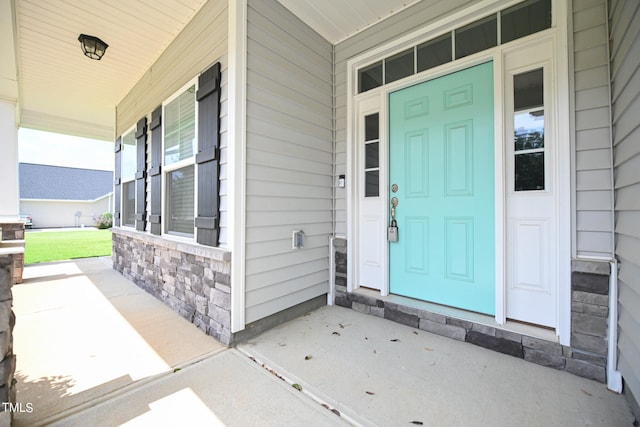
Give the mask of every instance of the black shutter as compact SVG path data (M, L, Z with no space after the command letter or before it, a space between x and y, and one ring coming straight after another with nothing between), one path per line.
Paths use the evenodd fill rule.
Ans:
M113 222L113 226L120 226L121 204L121 164L122 142L122 137L118 137L115 143L115 159L114 194L114 205Z
M197 185L198 197L197 215L195 219L195 225L197 229L197 242L204 245L217 246L218 242L219 214L219 155L220 125L219 121L220 101L220 82L221 74L220 63L216 63L199 76L199 88L196 95L198 103L198 152L196 156L196 162L198 170L198 181Z
M150 202L150 213L149 220L151 224L151 233L155 235L160 235L162 231L161 220L162 178L161 180L162 156L162 128L161 124L162 106L158 106L152 113L150 126L151 134L151 154L150 183L151 187Z
M136 154L137 164L137 171L135 176L136 182L136 212L135 216L136 224L136 230L140 231L144 231L146 227L146 213L145 209L146 205L146 153L147 131L147 120L145 116L137 122L136 133L135 132L137 156Z

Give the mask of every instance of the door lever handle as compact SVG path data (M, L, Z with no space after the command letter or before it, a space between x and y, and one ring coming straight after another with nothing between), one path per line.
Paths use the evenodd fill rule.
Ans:
M395 208L396 208L398 204L398 200L397 197L393 197L391 200L391 206L392 204L391 211L391 217L392 221L391 222L391 226L396 227L397 227L397 223L395 217Z
M391 201L391 223L388 229L388 242L398 242L398 231L397 222L395 218L395 210L398 203L398 199L394 196Z

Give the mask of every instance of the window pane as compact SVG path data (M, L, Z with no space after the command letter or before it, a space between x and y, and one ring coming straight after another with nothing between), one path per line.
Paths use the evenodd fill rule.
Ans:
M379 171L369 171L365 172L365 197L377 197L379 194Z
M135 181L132 181L123 183L122 192L122 206L123 204L122 213L122 221L123 225L130 226L135 226Z
M412 48L405 51L385 59L385 83L389 83L414 74L414 49Z
M136 163L137 155L135 133L136 132L132 131L123 136L122 141L121 166L121 177L126 178L134 177L137 169L137 161Z
M501 42L505 43L551 27L552 16L551 13L551 0L529 0L502 11L501 16Z
M365 145L365 150L366 156L365 167L366 169L375 168L379 168L379 143L370 143Z
M538 190L544 190L545 186L544 173L544 153L540 152L539 153L519 154L515 155L515 191Z
M455 56L458 59L489 48L497 46L497 19L495 14L490 16L475 22L459 29L455 30L455 43L456 47Z
M164 113L164 139L165 161L167 165L192 157L194 153L195 139L195 86L191 86L185 92L165 106Z
M376 113L371 115L365 116L365 141L370 141L379 139L379 115L380 114Z
M376 63L359 70L358 75L359 87L358 94L380 86L382 85L382 61Z
M534 108L543 106L544 99L543 76L543 69L542 68L520 74L514 76L514 107L515 111Z
M532 112L523 112L515 113L514 118L514 134L515 151L529 150L534 149L544 148L544 111L542 110Z
M192 165L173 171L167 172L166 179L166 202L167 232L192 236L194 233L194 166Z
M452 57L451 35L450 33L422 44L417 47L417 73L451 61Z

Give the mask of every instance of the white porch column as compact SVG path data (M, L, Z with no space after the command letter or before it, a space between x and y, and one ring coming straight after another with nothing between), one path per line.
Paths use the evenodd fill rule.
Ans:
M18 175L18 134L16 122L16 103L0 99L0 222L13 222L19 220L19 198Z

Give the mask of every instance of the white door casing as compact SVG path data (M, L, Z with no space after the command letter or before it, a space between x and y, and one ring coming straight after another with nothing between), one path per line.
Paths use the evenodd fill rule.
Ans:
M570 98L567 24L568 6L562 1L553 1L553 24L551 29L439 67L361 94L357 94L358 68L405 49L418 41L431 37L464 20L473 21L474 7L362 54L347 62L347 141L346 174L351 185L347 184L347 236L349 241L347 262L349 272L347 286L349 292L359 288L361 281L361 250L364 243L361 239L363 214L359 191L362 179L360 165L362 153L358 147L358 121L362 111L361 102L379 105L381 130L380 204L364 209L382 217L384 226L379 235L383 239L382 296L388 294L388 245L386 238L388 188L385 184L388 176L386 171L388 151L386 134L387 98L390 91L448 74L492 58L495 64L494 79L495 136L496 256L496 307L495 323L501 324L519 316L507 307L517 294L509 294L507 282L514 277L521 279L526 289L526 282L546 282L546 294L552 296L554 301L548 304L555 314L554 327L561 344L569 346L570 336L571 193L570 176ZM513 100L507 106L507 98L513 95L513 86L507 88L506 80L513 79L512 75L545 66L545 129L550 143L544 154L553 162L553 168L546 167L545 180L552 185L541 194L518 197L508 183L513 177L513 147L508 153L508 146L513 143ZM550 202L550 208L543 212L522 214L528 204L536 205L536 200ZM544 272L537 271L523 262L535 253ZM506 3L483 0L477 4L480 9L491 4L496 11ZM506 265L517 260L526 268L516 271ZM509 251L518 245L522 247L515 258ZM536 245L525 244L533 235ZM552 252L548 255L540 254L545 247ZM540 277L546 277L554 283L550 288L549 281Z

